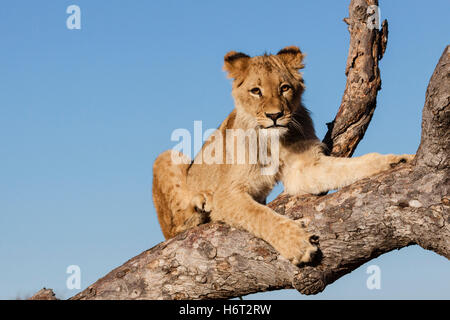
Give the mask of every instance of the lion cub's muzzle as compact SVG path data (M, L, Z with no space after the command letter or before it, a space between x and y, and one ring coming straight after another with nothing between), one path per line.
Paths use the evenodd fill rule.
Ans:
M286 128L289 121L288 117L284 117L285 113L282 111L274 113L265 113L266 119L266 121L264 121L264 128L268 129L271 128Z

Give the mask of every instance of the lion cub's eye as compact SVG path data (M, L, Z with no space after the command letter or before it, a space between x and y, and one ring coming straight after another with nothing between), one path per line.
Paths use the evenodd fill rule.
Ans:
M286 85L282 85L280 89L282 93L289 91L291 88L289 85L285 84Z
M256 88L253 88L249 91L254 95L262 96L261 95L261 90L259 88L255 87Z

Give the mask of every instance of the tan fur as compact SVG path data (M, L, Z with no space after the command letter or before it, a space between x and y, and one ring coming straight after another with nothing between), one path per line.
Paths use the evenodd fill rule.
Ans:
M275 55L264 55L251 58L244 54L231 51L225 57L224 68L234 80L232 92L236 107L217 130L225 136L227 129L253 129L260 130L271 126L275 123L267 114L283 113L276 123L286 127L277 127L269 130L279 130L281 141L279 154L280 162L279 170L271 175L261 175L262 164L200 164L198 160L211 141L206 142L201 151L192 164L175 165L171 160L171 151L166 151L157 158L154 164L153 199L164 236L170 238L187 229L209 221L221 221L236 227L242 228L267 241L285 257L294 263L309 262L317 250L311 238L297 222L278 214L265 205L266 198L277 182L282 181L286 192L293 195L307 193L317 194L348 185L358 180L390 168L392 164L413 160L413 155L382 155L374 153L349 159L329 157L324 154L322 143L316 137L312 121L307 110L302 105L301 98L304 88L302 75L297 71L303 67L303 55L297 47L287 47ZM224 139L223 144L225 151L228 145Z

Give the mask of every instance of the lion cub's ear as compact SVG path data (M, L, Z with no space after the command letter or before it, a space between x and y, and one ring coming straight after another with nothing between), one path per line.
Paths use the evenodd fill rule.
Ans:
M248 66L250 58L249 56L243 53L238 52L234 51L230 51L225 55L224 59L224 63L223 70L227 72L229 78L236 78L241 74L245 72Z
M294 69L298 70L304 68L304 64L302 63L305 56L298 47L294 46L290 46L284 48L280 50L277 54L285 64L287 66Z

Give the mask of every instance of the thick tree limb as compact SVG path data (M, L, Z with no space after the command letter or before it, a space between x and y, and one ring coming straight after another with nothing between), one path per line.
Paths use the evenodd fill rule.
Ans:
M78 295L73 299L188 299L229 298L262 291L294 287L306 295L321 292L327 284L383 253L415 243L450 258L450 245L448 175L441 171L425 174L410 167L402 167L333 194L302 204L296 199L282 198L272 205L290 216L301 216L302 221L309 222L308 229L320 236L320 246L324 257L318 266L297 268L275 252L270 245L246 232L223 225L209 224L184 233L141 254L114 270Z
M369 6L378 6L378 0L352 0L349 7L349 18L345 18L350 34L350 44L345 73L347 77L346 87L342 98L341 105L334 120L328 124L328 131L323 141L327 146L330 153L335 156L346 157L351 156L362 139L374 112L376 105L377 92L381 87L381 81L378 63L382 58L387 45L388 31L388 25L387 20L383 21L382 29L371 28L367 25L375 11Z
M417 165L426 165L432 168L441 169L448 169L450 166L450 110L449 106L450 102L450 48L447 46L434 72L429 85L427 89L425 105L422 115L422 134L420 146L417 155Z

